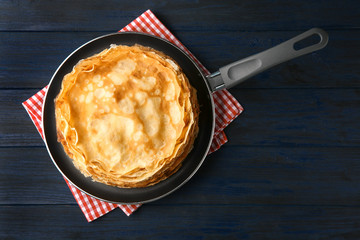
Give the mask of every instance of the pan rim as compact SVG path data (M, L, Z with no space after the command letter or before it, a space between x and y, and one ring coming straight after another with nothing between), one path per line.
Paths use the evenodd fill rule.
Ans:
M82 192L94 198L111 203L120 204L141 204L150 202L155 201L164 197L172 193L178 189L191 179L199 169L202 165L209 152L214 135L215 127L215 107L214 102L210 88L207 80L205 76L202 71L197 64L185 51L169 41L160 37L145 33L139 32L116 32L99 36L83 44L70 53L61 63L55 71L49 83L48 84L48 88L44 96L44 102L42 108L42 118L41 125L43 132L44 142L48 153L53 163L64 178L71 183L71 184ZM193 66L195 67L205 83L209 97L210 102L212 110L211 128L210 135L210 140L207 144L206 149L203 154L201 159L195 168L191 170L191 172L182 182L165 193L160 195L156 197L146 198L148 199L132 202L122 202L109 200L95 195L81 188L70 179L63 171L59 166L55 160L48 143L47 136L48 135L44 127L45 107L47 102L54 99L48 99L49 90L53 82L59 71L68 60L81 49L88 45L101 39L110 37L116 35L144 35L153 38L157 39L170 45L176 49L184 55L187 59L191 61Z

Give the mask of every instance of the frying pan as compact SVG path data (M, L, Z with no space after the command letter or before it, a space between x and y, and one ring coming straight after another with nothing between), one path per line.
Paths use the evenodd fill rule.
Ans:
M67 180L85 193L101 200L116 203L144 203L159 199L173 192L189 180L199 168L207 155L214 134L215 118L214 103L212 97L212 92L225 88L229 88L275 65L294 58L320 49L326 46L328 39L327 33L321 29L313 28L283 43L265 51L222 67L216 72L208 76L204 76L193 60L183 51L171 43L155 36L136 32L115 33L99 37L86 43L77 49L66 58L58 68L51 79L44 101L42 118L45 144L54 164ZM54 100L60 91L63 78L81 60L100 52L112 44L123 45L130 45L138 44L150 47L162 52L174 59L181 67L193 87L197 89L198 101L200 106L199 131L192 150L185 159L180 169L174 174L165 180L155 185L143 188L119 188L92 181L90 177L86 177L76 169L71 160L64 151L62 146L57 140ZM294 50L294 44L308 38L313 35L318 35L321 39L316 43L298 50Z

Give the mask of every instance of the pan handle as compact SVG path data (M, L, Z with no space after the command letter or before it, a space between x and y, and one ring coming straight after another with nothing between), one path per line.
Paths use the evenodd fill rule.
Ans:
M225 88L230 88L244 81L253 76L281 63L295 58L324 48L328 42L328 34L323 30L319 28L313 28L305 32L272 48L222 67L216 72L207 76L207 79L213 92ZM295 49L297 43L313 36L314 35L318 35L321 39L316 43L300 49Z

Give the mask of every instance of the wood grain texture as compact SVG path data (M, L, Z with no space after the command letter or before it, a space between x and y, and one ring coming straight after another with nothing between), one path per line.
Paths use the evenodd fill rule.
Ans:
M307 239L311 240L324 239L358 239L360 235L359 229L360 225L359 217L360 213L360 208L352 207L328 206L242 205L161 205L149 204L146 208L139 209L135 214L128 218L117 209L103 217L90 224L84 221L79 208L73 205L9 206L0 206L0 238L5 239L91 239L98 236L104 239L289 239L300 240Z
M342 1L287 1L283 0L201 1L117 1L111 0L79 1L24 1L0 1L0 217L0 239L193 239L360 239L360 233L360 67L360 25L359 2L350 0ZM88 224L60 174L52 163L41 139L21 103L47 84L59 64L78 46L98 36L119 30L147 9L151 9L156 15L194 54L212 72L224 65L274 46L312 27L323 27L330 35L329 45L320 51L275 67L230 90L246 110L225 129L229 142L218 151L210 155L193 178L177 191L163 199L144 205L129 218L118 209Z
M10 31L97 31L102 30L110 31L128 23L129 19L134 19L149 8L174 32L185 30L189 31L204 30L217 31L221 30L232 31L244 30L251 31L286 30L305 30L314 26L336 29L351 29L359 27L358 21L359 13L352 0L340 1L293 1L279 0L275 1L267 0L254 1L250 0L237 1L225 0L220 2L215 0L209 1L165 1L157 0L147 1L143 0L134 2L128 1L105 1L101 0L91 1L64 1L58 0L49 2L37 0L33 1L24 1L17 0L3 2L0 9L4 14L0 14L0 29Z
M331 40L327 48L309 55L284 63L257 76L234 88L360 88L360 61L358 52L353 49L360 49L360 31L329 31ZM34 88L40 89L48 83L56 69L69 54L87 41L110 32L0 32L0 54L4 57L0 58L0 88ZM249 32L240 31L232 32L221 31L217 32L211 31L178 31L174 33L212 73L222 66L272 47L301 33L301 31L283 31ZM126 24L117 26L111 32L114 32ZM352 61L344 61L344 59L352 59Z
M225 132L229 133L230 144L242 145L277 146L287 146L291 147L304 146L314 147L315 146L323 147L342 146L359 146L360 114L360 93L359 89L249 89L240 90L230 90L233 95L242 103L245 109L242 115L226 128ZM238 134L230 134L235 131Z
M36 90L32 89L33 90L0 90L0 106L1 104L0 113L0 146L45 146L39 134L33 124L29 116L23 107L22 102L26 100L38 91L36 88Z
M336 147L332 148L310 147L293 148L281 147L253 147L224 145L221 150L210 155L198 172L188 183L171 195L154 203L159 205L176 204L193 204L197 205L208 204L242 204L315 205L326 205L359 206L360 178L360 164L357 160L360 153L359 147ZM61 175L54 166L45 148L0 148L0 204L74 204L75 202ZM148 203L143 208L147 208Z

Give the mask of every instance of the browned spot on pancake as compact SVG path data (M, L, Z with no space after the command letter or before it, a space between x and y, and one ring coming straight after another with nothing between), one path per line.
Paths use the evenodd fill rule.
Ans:
M138 70L136 70L132 72L132 76L136 78L141 79L143 75L142 71Z
M114 90L114 95L116 102L118 102L124 98L126 93L122 90L120 86L117 86L115 92Z

